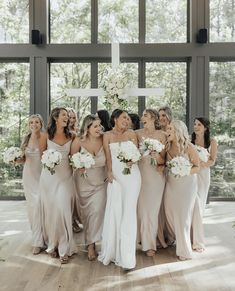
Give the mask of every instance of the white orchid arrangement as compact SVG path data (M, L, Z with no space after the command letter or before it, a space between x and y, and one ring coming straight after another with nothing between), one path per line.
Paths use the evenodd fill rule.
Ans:
M124 70L120 68L119 68L114 70L112 69L107 70L102 83L101 86L104 90L106 94L105 98L105 102L104 102L107 109L110 110L114 108L119 108L126 109L128 105L128 100L127 102L128 97L126 93L125 94L125 89L128 83L128 77L127 79L128 73Z
M155 151L159 153L166 147L161 143L161 142L156 139L147 138L143 138L143 139L140 145L140 150L142 154L143 152L143 156L146 156L151 154L151 152ZM155 166L157 165L157 161L152 157L151 158L151 162L150 160L151 165Z
M167 166L170 174L176 178L184 177L185 176L189 176L190 174L192 165L191 164L188 159L185 158L181 156L176 156L178 157L175 157L171 160L167 162Z
M81 174L82 177L87 178L88 177L86 172L86 169L92 168L90 167L95 164L95 161L93 157L89 152L86 152L82 150L81 151L74 154L70 157L70 163L75 170L78 169L84 169L85 171L82 173Z
M127 141L127 142L120 143L119 147L118 152L117 158L122 162L126 165L125 166L122 172L125 175L127 175L131 173L131 169L127 165L128 162L132 162L134 163L140 160L141 155L138 149L135 144L131 141Z
M203 147L196 145L195 146L199 155L200 160L206 163L208 160L210 155L207 149Z
M4 163L13 165L17 160L18 159L23 157L23 153L21 149L18 147L12 147L14 146L7 148L3 154L3 159Z
M44 151L42 156L41 161L43 165L43 167L48 169L52 175L55 173L55 167L61 163L62 157L61 153L53 149L49 149L45 151Z

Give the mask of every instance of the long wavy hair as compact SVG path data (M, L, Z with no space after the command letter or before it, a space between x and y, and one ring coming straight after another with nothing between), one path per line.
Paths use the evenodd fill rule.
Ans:
M169 120L169 124L173 119L173 116L171 108L168 106L163 106L158 109L158 114L160 111L164 111L168 120Z
M66 110L64 111L68 112L66 108L64 107L57 107L52 110L50 115L48 124L47 129L48 137L51 141L54 137L57 129L57 127L56 123L58 118L61 111L62 110ZM68 138L72 138L72 135L69 130L69 118L66 127L64 127L64 133L67 139Z
M180 120L174 120L169 124L174 126L175 134L180 153L184 153L187 149L190 143L190 140L187 127L185 123ZM169 150L171 145L171 142L167 142L166 145L166 150Z
M128 112L125 110L119 109L115 109L112 113L110 119L110 123L113 128L115 125L115 119L117 119L121 114L125 112L126 113Z
M26 148L27 147L32 133L31 134L30 125L31 120L35 118L39 119L41 126L41 131L44 131L44 122L42 116L39 114L33 114L29 116L28 123L28 131L24 137L21 145L21 149L24 153Z
M194 119L194 123L196 119L197 120L201 123L202 123L206 130L205 129L204 136L204 140L205 148L207 148L208 149L210 145L210 122L208 118L204 117L197 117ZM192 133L192 138L191 140L193 144L195 144L196 136L195 132Z
M103 126L105 132L108 131L110 131L112 128L110 123L110 119L109 112L107 110L103 109L102 110L98 110L97 113L98 116L101 121L101 125Z
M161 127L159 121L159 114L157 110L153 109L146 109L144 110L147 114L148 112L153 120L154 118L154 125L156 130L161 129Z
M82 141L86 140L86 139L88 136L88 131L91 126L92 125L94 121L99 120L101 119L97 116L92 114L88 114L90 115L87 115L84 119L82 123L82 127L81 125L79 136Z
M66 108L66 109L68 113L69 116L70 112L72 112L74 114L76 119L74 124L72 129L71 127L70 130L75 131L76 131L76 129L78 126L78 119L76 111L72 108Z

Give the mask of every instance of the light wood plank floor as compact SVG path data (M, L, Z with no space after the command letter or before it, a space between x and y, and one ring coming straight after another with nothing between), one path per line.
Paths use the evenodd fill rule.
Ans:
M205 218L206 251L201 254L195 252L193 260L181 262L176 259L174 247L159 251L154 258L147 258L139 249L137 253L137 264L136 269L129 272L125 272L113 264L105 266L98 262L88 262L83 243L83 234L76 235L76 241L79 247L79 253L71 259L70 263L62 266L57 259L53 259L44 253L37 256L31 254L29 227L26 214L26 201L0 201L0 290L15 291L26 291L41 290L56 291L111 290L163 290L198 290L202 291L211 290L235 290L235 228L231 227L235 219L235 202L213 202L207 207Z

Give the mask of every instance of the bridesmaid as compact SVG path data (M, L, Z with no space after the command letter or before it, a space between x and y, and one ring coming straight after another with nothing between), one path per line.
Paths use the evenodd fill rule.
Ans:
M166 224L166 218L164 208L164 194L163 192L163 197L161 205L159 212L158 221L158 228L157 247L160 248L167 248L169 244L170 246L172 243L172 239L169 234L170 233L166 234L166 231L167 233L165 222ZM169 125L173 118L173 116L171 108L167 106L163 106L158 109L160 128L165 132L168 125ZM164 173L165 169L165 166L163 166L160 168ZM164 239L168 239L167 241Z
M23 176L23 183L24 191L27 203L28 216L32 233L32 238L33 254L36 255L40 253L44 246L41 232L39 203L39 181L42 168L41 165L41 156L43 148L43 142L45 139L45 134L46 133L42 132L43 128L43 118L38 114L30 115L28 124L29 128L29 133L25 136L21 146L21 148L24 154L23 163L24 161Z
M69 256L76 252L73 240L72 223L72 215L75 193L75 189L72 176L72 170L69 164L69 156L72 139L72 135L69 131L68 124L69 119L67 110L61 106L53 109L50 115L47 131L48 133L47 148L56 150L62 154L62 160L60 164L55 167L55 172L52 176L47 168L43 168L40 179L41 216L43 234L45 242L47 246L47 251L52 257L56 257L58 252L61 263L68 263Z
M156 252L156 242L158 226L158 216L162 200L163 193L165 185L165 175L161 172L157 171L157 167L150 164L151 156L143 156L139 164L142 182L140 194L138 202L138 228L139 236L138 241L141 241L142 250L145 251L147 256L154 256ZM157 111L152 109L146 109L143 113L141 120L143 124L144 128L136 131L139 145L146 138L156 139L165 145L166 141L166 134L160 129L159 122L159 116ZM165 163L165 151L163 150L160 154L152 152L152 158L155 158L158 165L161 165Z
M194 121L194 131L192 134L192 143L196 145L200 146L206 149L209 153L210 154L207 162L200 161L200 170L198 174L198 193L200 201L200 206L202 213L204 213L210 184L210 167L214 165L216 160L217 154L217 144L215 139L210 137L210 122L207 118L203 117L197 117Z
M75 135L75 136L77 135L79 131L78 124L78 120L76 112L73 108L67 108L69 119L69 131Z
M107 185L106 180L107 176L105 164L106 162L103 146L102 128L100 119L93 115L87 115L84 119L81 127L79 136L73 141L71 151L72 154L82 150L89 153L94 157L95 163L92 167L86 170L87 178L81 177L81 170L75 171L75 183L79 197L85 235L85 243L88 249L88 260L95 260L97 256L95 249L95 243L101 239L106 199L106 189Z
M173 118L172 111L170 107L166 106L163 106L158 109L159 116L159 120L161 128L164 131L166 131L167 125L169 125Z
M78 194L77 194L74 201L73 216L72 215L73 221L73 230L75 233L79 233L83 229L80 227L81 223L81 218L80 207L79 203ZM69 119L69 131L75 136L77 136L79 131L78 124L78 120L76 112L73 108L67 108Z
M189 176L177 178L169 174L167 180L164 198L164 202L166 217L166 222L170 232L175 236L176 242L176 254L180 260L184 260L192 258L192 251L190 237L190 231L197 192L197 177L195 174L199 172L199 159L197 151L190 142L186 125L181 120L173 120L167 127L167 143L166 147L167 153L167 160L169 161L177 156L182 156L189 160L192 165L191 171Z
M204 148L208 151L210 155L207 162L200 161L200 170L197 175L198 189L196 201L194 209L192 224L192 233L193 249L198 252L202 252L204 249L204 241L203 220L203 216L205 208L208 193L210 184L210 166L214 165L216 159L217 153L217 144L214 138L210 138L210 128L209 130L210 123L208 119L204 117L197 117L194 121L194 131L192 135L192 143L196 145L200 146Z

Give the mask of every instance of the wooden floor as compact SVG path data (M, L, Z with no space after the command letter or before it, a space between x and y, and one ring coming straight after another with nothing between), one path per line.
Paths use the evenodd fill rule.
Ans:
M45 290L52 291L61 290L76 291L91 290L95 291L102 290L166 290L198 290L202 291L211 290L235 290L235 228L231 227L235 219L235 202L213 202L207 207L205 218L206 251L202 254L194 253L194 260L181 262L176 259L174 247L163 250L159 250L157 255L153 258L146 257L141 251L137 251L137 265L135 270L126 272L113 264L105 266L98 262L88 262L83 244L83 234L76 235L76 241L79 247L79 253L71 259L70 263L62 266L57 259L53 259L44 253L37 256L31 254L29 227L26 214L26 201L0 201L0 290L15 291L22 291Z

